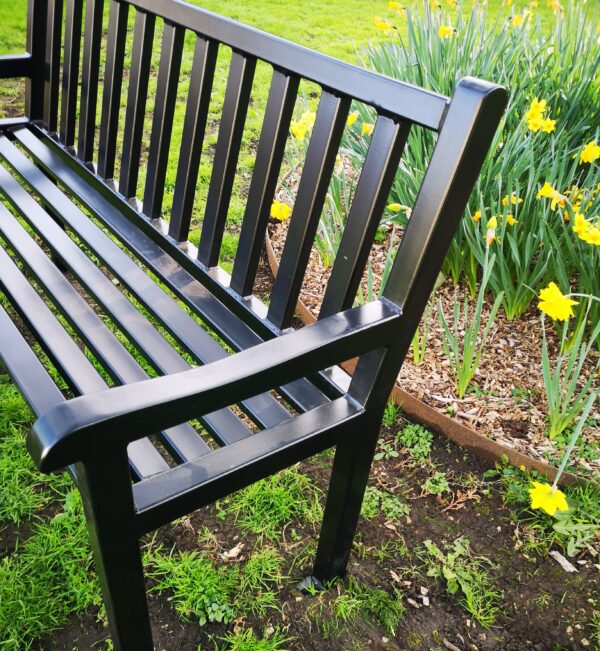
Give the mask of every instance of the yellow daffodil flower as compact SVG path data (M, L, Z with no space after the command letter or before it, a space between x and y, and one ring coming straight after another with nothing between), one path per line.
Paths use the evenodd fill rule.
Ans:
M295 139L299 140L304 140L308 129L306 125L301 122L292 121L290 125L290 130Z
M538 307L541 311L549 316L554 320L565 321L569 318L574 315L572 307L578 303L567 296L563 295L559 288L554 282L550 282L548 286L540 291Z
M508 206L509 204L516 205L524 202L522 198L518 198L513 194L509 195L504 196L501 201L503 207L504 206Z
M565 494L557 488L553 488L548 484L532 481L532 486L529 490L531 501L531 508L536 509L540 509L553 516L557 511L565 511L569 509Z
M438 36L443 39L448 39L454 34L454 30L451 26L441 25L438 30Z
M481 218L481 210L477 210L472 216L472 221L475 222L479 222Z
M392 26L388 21L377 16L374 17L374 22L377 29L386 33L390 32L392 28Z
M545 118L542 123L541 129L543 132L550 133L555 130L556 120L553 120L549 118Z
M535 198L539 199L543 197L551 199L551 209L555 211L557 206L564 207L566 199L566 197L558 192L552 185L547 182L545 182L538 192Z
M406 9L399 3L393 1L389 1L391 2L388 2L388 9L392 11L394 11L400 14Z
M511 226L513 226L517 221L512 214L507 214L506 217L506 222Z
M514 28L518 28L522 24L524 19L524 15L518 14L514 14L511 19L511 26Z
M596 141L591 141L584 146L579 155L580 163L591 163L600 158L600 145L598 145Z
M549 8L551 8L554 13L558 13L563 11L563 8L559 0L548 0L547 4Z
M594 226L589 227L584 233L579 236L583 241L591 245L600 246L600 228Z
M375 126L371 123L363 123L362 125L361 132L361 136L370 135L372 134L374 127Z
M270 216L279 221L284 221L290 217L291 213L291 208L286 204L282 202L275 200L271 206L270 212Z
M546 100L534 98L532 101L528 110L525 114L525 118L529 129L534 132L543 131L549 133L555 130L556 121L546 116L547 104Z
M583 233L588 230L591 225L589 221L585 219L584 214L578 213L574 215L575 220L572 228L573 232L580 236Z
M399 212L404 207L399 203L390 203L387 207L388 210L392 212Z
M488 221L486 227L486 246L490 247L489 246L496 240L497 218L496 216L492 216Z
M347 119L347 126L350 127L355 123L359 115L359 111L352 111L354 112L350 113Z

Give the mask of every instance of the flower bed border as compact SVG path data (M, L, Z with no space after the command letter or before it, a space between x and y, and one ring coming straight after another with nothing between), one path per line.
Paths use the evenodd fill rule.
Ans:
M558 468L501 444L443 414L436 409L426 404L400 387L396 381L390 396L401 408L404 414L414 421L442 435L475 455L491 468L500 463L506 458L511 465L517 467L525 467L527 471L535 470L553 480ZM267 256L271 271L276 277L279 265L268 231L266 232L265 241ZM317 320L302 300L298 298L296 312L303 324L308 325ZM565 471L560 478L560 484L569 485L584 485L590 483L587 479ZM354 372L356 360L351 360L340 365L350 374Z

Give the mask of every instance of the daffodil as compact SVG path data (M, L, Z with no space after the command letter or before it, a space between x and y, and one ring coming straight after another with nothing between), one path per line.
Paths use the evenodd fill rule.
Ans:
M448 39L454 34L454 30L451 26L441 25L438 30L438 36L443 39Z
M549 118L545 118L544 120L543 118L541 129L543 132L550 133L555 130L556 120L554 120Z
M511 19L511 26L514 28L518 28L523 23L524 17L523 15L519 14L514 14Z
M394 11L400 14L404 11L404 7L399 3L397 2L392 1L388 2L388 9L392 11Z
M559 0L548 0L548 7L551 8L554 13L558 13L564 10Z
M570 317L574 315L572 307L578 303L567 296L563 295L559 288L554 282L550 282L548 286L540 291L538 308L554 320L565 321Z
M511 226L513 226L517 221L512 214L507 214L506 217L506 222Z
M546 116L547 106L546 100L534 98L531 103L528 110L525 114L525 118L529 129L534 132L543 131L549 133L555 130L556 121Z
M270 216L279 221L283 221L289 218L291 213L291 208L286 204L282 202L275 200L271 206L270 212Z
M377 16L374 17L374 22L377 29L386 33L390 32L392 28L392 26L388 21Z
M586 230L580 237L583 241L591 245L600 246L600 227L592 226Z
M580 163L591 163L600 158L600 145L598 145L596 141L591 141L584 146L579 155Z
M531 508L536 509L540 509L552 516L558 511L566 511L569 507L564 493L558 489L544 483L532 481L532 486L529 490L531 501Z
M573 232L580 236L586 231L587 231L591 224L588 220L586 220L583 214L578 213L574 216L575 220L572 228Z
M363 123L362 125L361 132L361 136L370 135L372 134L374 127L375 126L371 123Z
M486 225L486 245L489 247L496 239L496 230L498 225L496 216L492 216L488 221Z
M508 206L509 204L516 205L524 202L522 198L518 198L513 194L509 195L504 196L501 201L503 207L504 206Z
M304 140L305 137L308 130L307 126L301 122L296 121L292 121L290 125L290 130L295 139L299 140Z
M399 212L404 207L399 203L390 203L387 207L388 210L392 212Z
M350 127L355 123L359 115L359 111L354 111L348 115L347 122L347 126Z
M566 197L558 192L549 182L545 182L538 192L535 198L539 199L543 197L551 199L551 209L556 210L557 206L564 207L566 199Z
M477 210L472 216L472 221L475 222L479 222L481 218L481 210Z

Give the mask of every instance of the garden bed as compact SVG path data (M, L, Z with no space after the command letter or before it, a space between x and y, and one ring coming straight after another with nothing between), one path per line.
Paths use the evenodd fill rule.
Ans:
M443 331L435 309L428 314L426 347L423 362L415 365L409 353L398 377L397 386L430 407L510 450L514 450L541 462L559 465L564 447L564 441L552 441L547 437L541 355L542 326L537 309L532 305L527 313L517 321L507 321L499 311L494 321L471 389L463 399L457 398L451 367L442 347ZM315 318L331 271L323 262L317 250L313 248L300 296L299 316L306 324ZM573 458L573 468L585 476L597 478L600 467L598 448L600 433L595 426L586 428L583 433L583 441ZM374 245L370 259L372 277L376 290L380 286L388 250L401 239L401 230L388 231L387 237ZM436 291L433 302L440 301L445 315L451 315L454 303L462 304L468 291L465 286L454 285L447 279ZM270 264L275 275L287 231L287 221L270 225L267 252L271 251ZM550 351L555 359L559 346L559 339L551 331L548 335ZM581 376L581 383L595 370L591 359ZM487 319L492 305L486 297L483 309L483 323ZM367 276L362 281L362 295L367 295ZM592 422L600 422L599 413Z

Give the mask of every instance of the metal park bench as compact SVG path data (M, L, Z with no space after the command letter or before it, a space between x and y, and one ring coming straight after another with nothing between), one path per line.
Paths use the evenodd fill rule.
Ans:
M27 440L29 452L43 473L68 468L81 493L115 647L128 651L153 648L138 540L143 534L329 447L336 448L313 576L321 582L344 575L386 401L504 109L507 97L503 88L469 77L459 82L451 99L354 67L177 0L86 0L65 0L43 0L30 0L26 55L0 57L0 78L26 78L26 116L0 121L0 358L37 418ZM376 111L374 130L317 322L294 331L290 326L352 100L364 103ZM353 307L376 230L409 133L415 127L438 134L424 178L382 299ZM320 99L277 276L266 305L252 295L265 234L301 79L320 85ZM217 266L257 61L272 66L272 78L232 274ZM217 54L224 46L233 50L198 248L188 241ZM169 220L161 217L185 34L195 47ZM162 25L162 40L143 192L137 192L155 28ZM130 68L125 57L129 18L135 18ZM352 378L336 365L355 356L360 358ZM124 69L128 78L126 110L120 115ZM107 35L103 34L104 9L109 10Z

